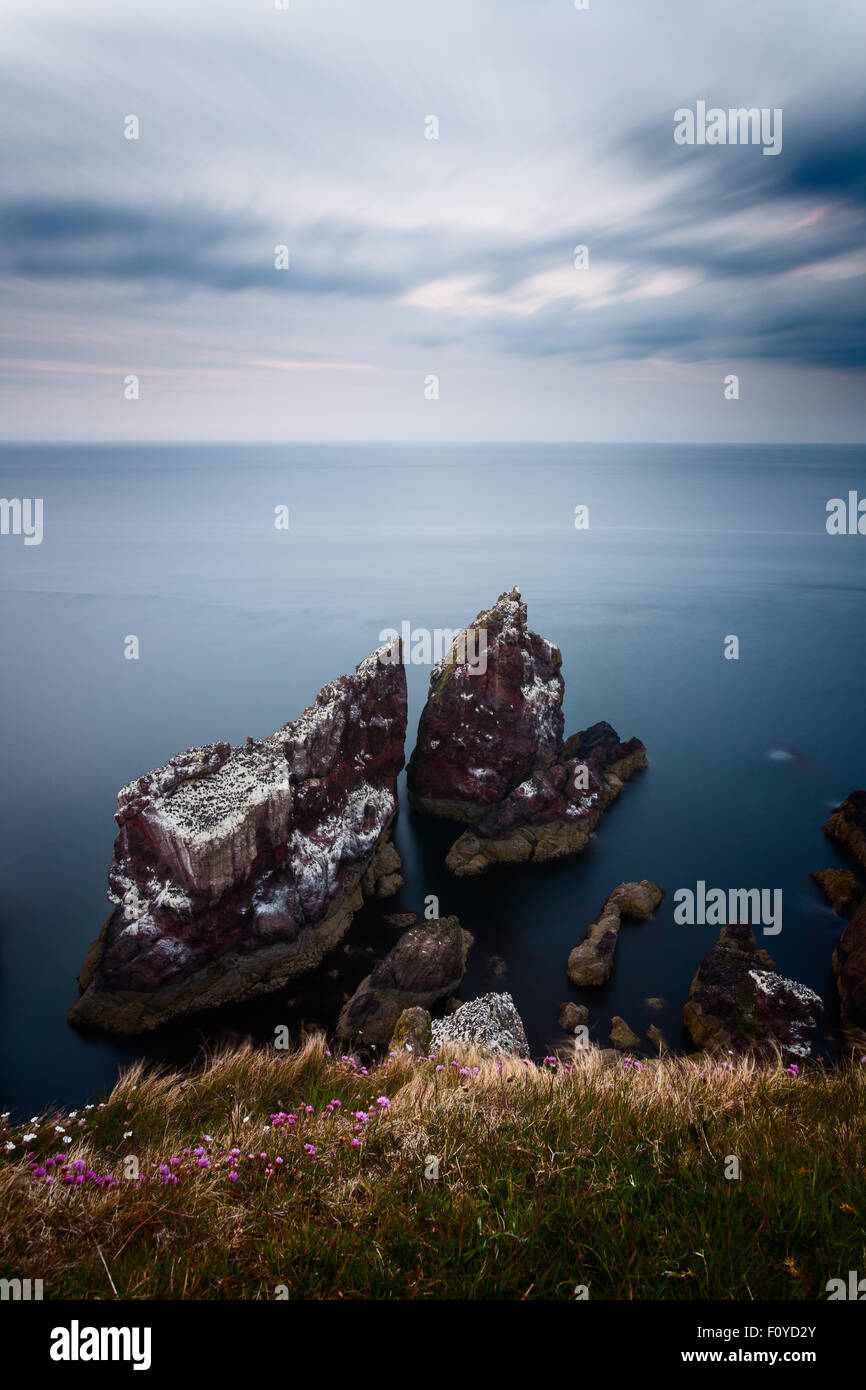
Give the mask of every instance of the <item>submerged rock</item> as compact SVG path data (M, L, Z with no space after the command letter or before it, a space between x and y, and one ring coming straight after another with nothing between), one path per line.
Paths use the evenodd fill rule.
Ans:
M827 835L850 852L863 868L866 869L866 790L856 790L849 795L833 812L823 827Z
M798 1058L807 1058L823 1005L819 996L801 983L779 976L767 951L758 948L750 925L742 923L723 926L717 942L703 958L690 988L690 998L683 1010L684 1023L696 1045L708 1051L771 1055L777 1047L783 1054Z
M422 922L406 931L388 954L362 983L341 1010L337 1026L338 1037L359 1045L385 1044L391 1039L399 1019L405 1010L416 1007L427 1009L457 988L465 973L467 955L474 938L462 928L456 916Z
M434 1020L432 1027L432 1045L435 1052L444 1042L466 1043L494 1054L528 1056L529 1047L522 1021L509 992L488 994L469 1001L445 1018Z
M114 909L78 976L83 993L70 1012L70 1021L130 1033L151 1029L170 1018L275 989L292 977L313 970L345 934L365 895L384 897L402 884L399 856L388 838L397 806L396 779L403 765L407 710L405 668L385 646L321 691L314 705L270 737L238 747L218 743L187 751L121 790L116 818L119 828L108 882Z
M457 635L447 658L435 667L408 772L409 793L415 807L427 813L473 823L451 848L445 863L458 877L482 873L491 863L541 861L579 852L592 836L600 818L636 769L647 767L646 749L637 738L623 744L612 726L603 721L563 740L561 652L527 627L526 605L516 589L504 594L467 629ZM487 634L483 665L468 654L478 654L480 633Z
M583 938L570 952L567 969L569 979L576 987L599 986L608 980L612 972L618 935L623 920L648 920L663 899L664 894L661 888L647 880L620 884L608 897L604 904L598 921L588 927Z
M833 964L841 1006L842 1017L845 1024L862 1030L866 1029L866 900L864 900L842 933L834 951Z

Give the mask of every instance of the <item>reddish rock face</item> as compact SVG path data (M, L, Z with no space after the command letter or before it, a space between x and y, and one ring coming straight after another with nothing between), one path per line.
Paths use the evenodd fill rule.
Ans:
M527 629L526 607L516 589L500 596L496 604L456 638L448 657L432 672L429 696L420 720L417 746L409 764L408 785L413 805L428 814L473 823L450 850L446 863L458 877L481 873L492 863L549 859L580 852L591 837L599 819L634 771L647 766L646 749L637 738L623 743L609 723L601 722L563 741L561 654L556 646ZM466 655L484 652L484 663Z
M842 933L834 953L833 962L841 1004L843 1019L846 1024L866 1031L866 900L860 906Z
M419 724L417 744L409 764L408 783L412 804L431 814L470 821L479 819L536 769L552 766L562 754L563 732L561 654L555 646L528 629L526 607L516 589L501 595L492 609L479 614L472 625L456 638L450 653L432 672L428 699Z
M795 1060L807 1057L823 1005L818 995L803 985L776 974L774 964L765 950L759 949L749 924L730 924L722 928L717 943L706 954L691 985L690 998L683 1010L684 1021L695 1043L708 1051L772 1055L776 1047Z
M165 1018L275 987L291 976L314 967L346 930L365 890L379 896L400 886L396 850L385 842L396 810L396 779L403 765L407 710L405 668L384 647L361 663L354 674L326 685L311 708L269 738L234 748L222 742L183 753L120 791L116 819L119 827L109 879L113 912L81 975L84 994L70 1013L71 1020L131 1031L154 1027Z

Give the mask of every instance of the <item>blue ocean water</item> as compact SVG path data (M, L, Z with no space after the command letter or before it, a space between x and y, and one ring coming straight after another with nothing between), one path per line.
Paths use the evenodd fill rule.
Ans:
M590 1004L592 1036L604 1042L614 1013L641 1033L654 1021L674 1045L685 1044L680 1016L692 976L717 929L674 923L672 894L678 886L763 887L783 890L783 930L762 940L782 971L819 991L827 1004L819 1045L839 1028L830 954L841 927L809 880L808 871L844 862L820 831L830 808L866 779L862 713L866 537L827 535L826 503L855 489L866 497L866 450L860 447L516 446L5 446L0 449L0 496L43 498L45 539L38 547L0 536L0 767L0 1105L28 1114L47 1104L78 1104L113 1082L119 1065L139 1055L182 1062L229 1029L266 1039L287 1015L284 995L126 1043L79 1035L64 1021L85 951L104 920L117 788L184 748L211 740L265 735L300 713L326 681L356 666L388 627L459 628L513 584L524 592L532 626L562 647L568 733L603 718L647 743L651 769L627 787L584 856L552 865L509 867L479 880L454 881L443 867L451 830L401 809L395 840L405 860L406 888L385 910L421 910L428 894L476 935L462 998L493 988L511 989L538 1056L558 1039L558 1003L569 998ZM567 955L616 883L646 876L668 893L653 921L623 928L612 980L602 990L574 992L565 977ZM409 753L430 670L411 666ZM124 638L139 638L140 660L124 659ZM725 638L739 636L740 660L724 658ZM370 922L357 921L350 938L363 948ZM589 529L574 529L577 505L589 507ZM277 506L289 507L289 530L273 526ZM493 975L490 955L505 961L505 975Z

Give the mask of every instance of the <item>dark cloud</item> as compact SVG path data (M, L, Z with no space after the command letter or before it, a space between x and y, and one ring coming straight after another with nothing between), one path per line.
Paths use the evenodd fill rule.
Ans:
M34 278L105 280L142 285L150 281L171 282L180 292L196 289L225 293L254 289L314 295L392 296L407 288L412 280L393 258L369 256L369 234L332 223L313 223L285 241L285 230L244 218L192 209L148 211L93 202L24 200L0 206L0 270L8 274ZM274 247L288 244L293 267L286 273L274 269Z

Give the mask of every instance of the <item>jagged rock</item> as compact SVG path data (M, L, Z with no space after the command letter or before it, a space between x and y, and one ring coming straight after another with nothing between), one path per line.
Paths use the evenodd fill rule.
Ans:
M619 929L623 920L647 920L662 901L663 890L648 880L619 885L607 898L598 921L587 928L584 937L570 953L567 970L569 980L577 987L597 986L606 982L612 972Z
M609 1038L614 1047L623 1051L632 1051L640 1047L641 1043L640 1039L620 1016L613 1016Z
M223 742L177 754L168 764L124 787L118 797L118 831L109 878L112 913L88 955L78 980L84 993L69 1013L71 1021L128 1033L150 1030L169 1018L276 989L294 976L313 970L345 934L367 891L381 897L398 878L399 858L388 839L396 808L396 778L403 764L407 706L405 671L393 648L382 648L321 691L314 705L269 738L234 748Z
M501 595L492 609L479 613L474 622L456 636L446 657L432 669L428 699L419 721L418 739L406 772L411 803L426 813L470 822L480 819L538 766L553 763L561 747L563 733L561 655L556 647L527 628L525 605L516 589Z
M807 1057L823 1005L818 995L798 982L779 976L767 951L758 948L750 925L743 923L723 926L717 942L703 958L690 988L690 998L683 1010L685 1024L696 1045L710 1052L772 1054L777 1046L784 1054L799 1058Z
M426 813L472 822L473 828L460 836L445 859L456 876L474 875L495 863L548 860L581 851L594 832L600 816L621 791L624 780L647 764L646 750L637 738L622 744L611 726L603 721L563 741L561 653L554 645L527 628L526 605L516 588L500 596L495 605L455 638L447 658L433 669L428 699L420 720L418 742L409 764L408 782L412 804ZM485 667L469 658L478 646L480 633L486 633Z
M588 1026L589 1020L589 1009L585 1006L580 1006L570 1001L561 1003L558 1021L561 1028L570 1033L574 1033L576 1028L582 1026Z
M828 869L814 872L809 875L819 887L837 915L849 917L866 895L866 889L853 872L847 869Z
M418 1007L413 1007L403 1011L398 1018L390 1043L390 1050L396 1052L410 1051L415 1056L430 1056L432 1041L432 1019L428 1010Z
M435 1052L445 1042L466 1043L493 1054L527 1056L529 1049L523 1024L509 992L487 994L464 1004L456 1011L445 1018L434 1020L432 1027L432 1045Z
M655 1024L651 1024L648 1029L646 1036L656 1049L664 1055L670 1052L669 1046L663 1035Z
M840 936L833 955L833 964L841 1006L843 1020L847 1026L866 1030L866 899L860 905Z
M826 834L849 851L864 869L866 869L866 790L856 790L849 795L833 812L823 827Z
M406 931L388 954L361 984L341 1011L337 1026L338 1036L354 1043L370 1045L389 1042L402 1011L415 1006L428 1009L458 986L465 972L467 953L473 941L471 934L462 928L457 917L453 916L424 922Z

